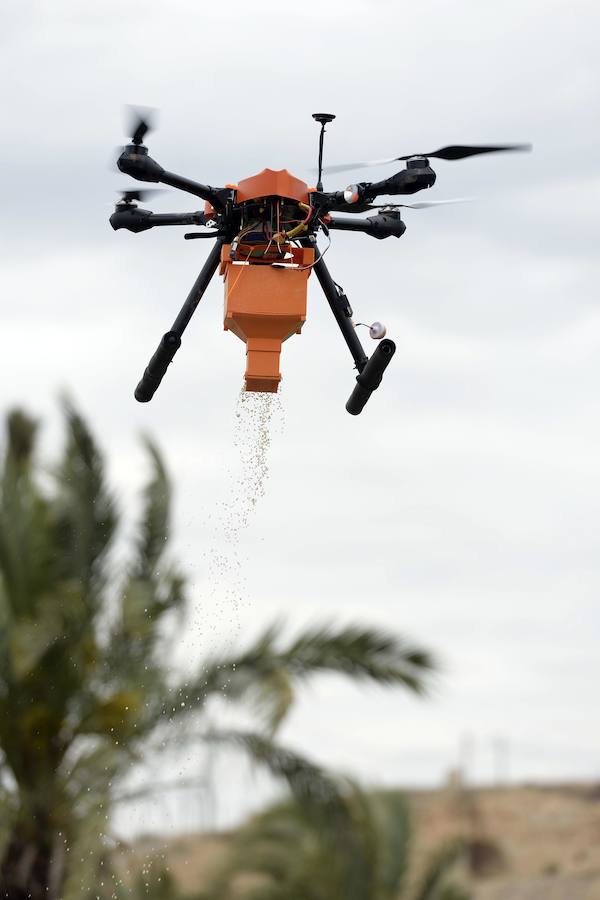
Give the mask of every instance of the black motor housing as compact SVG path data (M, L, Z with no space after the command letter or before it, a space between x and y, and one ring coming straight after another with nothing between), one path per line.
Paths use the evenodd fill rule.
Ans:
M369 234L378 239L384 239L389 236L401 237L404 233L406 229L406 225L401 218L400 212L395 210L390 210L366 218L370 225Z
M150 210L140 209L131 204L120 206L118 203L115 211L110 217L109 221L113 230L126 229L134 233L138 233L150 229L153 224L149 221L153 215Z
M363 187L364 198L373 199L378 196L389 195L408 195L433 186L436 180L436 174L429 164L429 160L425 158L418 158L408 161L407 168L384 180L376 183L366 183Z
M155 183L161 181L164 171L163 167L149 156L147 148L143 145L130 144L124 147L123 151L117 161L117 166L121 172L129 175L138 180Z
M360 218L352 216L330 217L328 228L335 230L362 232L378 239L384 239L390 236L401 237L406 229L406 225L402 220L399 210L383 210L378 214L364 218Z

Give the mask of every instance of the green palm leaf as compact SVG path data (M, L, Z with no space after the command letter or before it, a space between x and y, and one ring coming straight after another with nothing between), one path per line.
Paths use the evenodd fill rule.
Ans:
M291 749L283 747L259 733L239 731L211 731L204 737L209 742L232 746L241 749L254 761L267 768L272 775L285 780L296 799L301 803L304 809L312 811L326 808L331 817L345 820L346 815L339 785L333 777L319 766Z
M63 402L67 431L67 440L62 461L55 474L58 490L55 504L56 516L56 538L61 564L60 578L76 578L90 593L90 599L104 584L103 564L115 533L117 518L115 503L106 483L103 457L84 419L66 398Z
M272 807L250 820L234 837L227 857L206 891L201 900L286 900L290 897L309 897L313 900L336 900L351 897L363 900L469 900L469 896L448 878L461 852L460 843L446 844L429 859L414 892L407 887L411 868L408 811L404 798L399 793L367 794L355 784L338 785L339 801L344 807L345 840L338 840L340 822L329 817L323 807L315 806L309 815L302 794ZM240 891L239 885L249 885Z
M52 581L55 562L54 548L48 532L49 507L39 492L32 468L32 462L37 424L19 409L9 414L7 421L7 438L3 470L0 479L0 598L3 616L13 619L23 615L34 615L40 594L46 592L48 583Z
M334 777L319 766L296 752L282 746L259 734L237 731L211 734L209 739L241 748L257 763L267 768L272 775L285 781L292 793L299 823L311 840L313 834L319 837L313 844L320 855L324 851L330 862L341 861L337 877L342 886L342 895L348 900L361 900L365 897L372 874L368 851L353 819L352 805L348 801L348 796L352 796L354 788L347 780ZM299 890L298 881L303 879L303 873L298 872L294 880L297 886L288 888L292 896ZM292 840L288 846L293 852L298 843ZM309 893L308 885L303 883L301 893Z
M283 639L281 625L276 623L265 630L245 652L235 656L210 660L204 666L199 676L180 691L174 701L179 699L189 706L202 705L209 695L225 693L229 699L251 701L262 711L272 732L283 721L293 701L294 687L319 673L328 672L344 674L358 681L369 681L383 686L400 685L417 694L423 694L435 668L435 663L431 655L420 647L376 629L353 626L335 627L331 625L312 626L286 644Z
M162 457L155 443L149 437L144 437L143 442L151 463L151 474L143 493L143 509L139 533L136 544L137 553L133 564L133 577L148 580L153 579L169 538L171 495L171 486Z
M407 874L410 859L411 839L410 817L406 799L401 793L387 793L369 798L373 809L373 833L377 842L377 889L376 896L382 900L396 900L404 884Z
M452 900L459 888L448 884L448 877L463 854L464 846L461 840L450 840L439 849L429 860L419 885L414 894L412 900Z

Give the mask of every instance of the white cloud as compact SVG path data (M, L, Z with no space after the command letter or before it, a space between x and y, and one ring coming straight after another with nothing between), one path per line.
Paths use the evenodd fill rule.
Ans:
M22 402L51 422L46 445L56 447L55 393L67 386L91 418L111 456L111 470L130 503L141 475L137 431L153 431L167 454L178 487L177 546L192 579L197 629L188 635L195 652L231 635L251 634L278 612L300 623L317 617L369 621L409 633L443 653L447 669L434 702L427 704L323 681L301 703L285 732L288 740L369 780L436 781L456 757L460 736L470 729L484 747L496 731L513 741L513 777L594 775L597 771L594 685L599 675L593 637L597 635L600 333L596 212L598 124L598 11L592 2L429 3L428 9L361 0L295 7L199 4L190 0L125 7L110 0L93 7L63 0L15 5L4 17L0 69L3 113L0 302L3 342L0 407ZM216 184L237 179L267 166L285 166L306 178L315 160L317 132L309 114L321 107L338 113L327 134L326 159L374 158L465 141L532 140L535 152L440 164L432 198L476 195L477 203L407 214L408 232L399 242L337 234L327 260L362 320L384 319L399 348L381 389L358 420L343 411L355 374L326 304L311 278L309 320L302 336L290 339L283 352L285 431L273 438L269 487L239 548L247 587L238 613L222 591L208 603L211 540L237 461L232 445L235 404L244 364L244 347L222 329L221 284L210 286L158 396L149 406L136 406L131 395L141 371L193 282L205 248L183 243L181 229L134 236L109 230L109 206L124 179L106 169L112 147L124 139L120 105L131 101L157 105L163 111L150 150L165 166ZM171 192L155 202L159 210L193 208L193 200ZM242 805L233 786L229 815Z

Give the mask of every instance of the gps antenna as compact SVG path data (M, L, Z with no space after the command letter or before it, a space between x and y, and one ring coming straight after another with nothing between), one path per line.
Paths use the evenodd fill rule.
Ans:
M332 121L337 117L333 114L323 113L316 113L311 116L321 124L321 129L319 141L318 174L317 190L323 192L322 173L323 151L325 125Z

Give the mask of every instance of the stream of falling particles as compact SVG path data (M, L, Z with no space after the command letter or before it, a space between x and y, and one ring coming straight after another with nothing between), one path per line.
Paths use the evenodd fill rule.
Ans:
M206 607L212 620L228 620L231 626L230 639L236 638L240 627L239 614L242 606L248 603L248 591L240 549L241 534L248 526L261 499L265 495L269 474L269 453L272 436L283 431L284 415L280 394L248 392L242 389L236 405L233 444L236 455L235 468L229 467L227 471L227 497L217 505L216 513L211 517L212 537L208 558Z
M224 491L204 520L208 538L203 555L204 583L194 615L198 615L198 631L210 645L202 651L209 656L226 653L239 644L241 628L241 610L250 604L241 539L266 491L269 477L269 459L272 438L284 431L284 412L280 394L254 393L242 391L237 401L233 423L232 443L222 470L226 477ZM169 767L196 780L197 788L193 793L188 789L176 794L156 795L148 805L142 802L137 812L132 810L132 817L145 832L151 823L160 832L184 825L193 829L209 830L216 827L218 807L214 786L213 753L190 756L184 744L180 754L176 749L169 754ZM154 860L163 861L167 844L156 843L146 858L143 874L149 872ZM159 781L165 765L165 757L161 754L149 763L150 781ZM193 636L192 644L188 643L181 661L194 659L194 671L200 655ZM204 725L210 729L210 713L204 710ZM227 686L222 697L227 698Z

